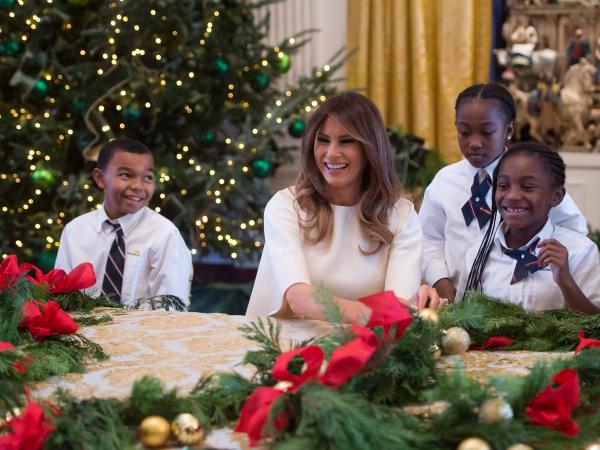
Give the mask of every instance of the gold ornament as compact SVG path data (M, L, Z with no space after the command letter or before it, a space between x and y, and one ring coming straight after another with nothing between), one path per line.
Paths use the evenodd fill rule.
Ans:
M502 398L495 398L484 401L479 412L479 421L486 424L490 424L502 421L510 421L513 417L513 411L511 405Z
M418 312L418 316L422 319L426 321L429 321L432 325L437 326L439 323L439 315L437 311L435 309L431 308L425 308Z
M457 448L457 450L491 450L491 448L487 442L480 438L476 437L471 437L462 441Z
M534 450L533 448L525 444L519 443L513 445L506 449L509 450Z
M431 351L435 360L439 360L441 357L441 351L438 345L436 344L432 344L430 348Z
M204 437L203 430L197 418L191 414L187 413L181 413L172 421L171 429L175 437L180 444L188 445L192 445L201 443Z
M583 449L585 450L600 450L600 441L596 441L589 444Z
M468 333L463 329L459 327L452 327L446 330L445 329L442 339L442 345L443 349L446 354L451 355L462 354L469 348L470 344L470 338Z
M20 408L16 407L12 407L11 411L6 412L4 418L0 417L0 435L4 433L8 428L8 422L13 419L20 416L21 412Z
M138 438L145 446L153 448L161 447L168 441L170 433L170 425L167 420L160 416L148 416L140 424L138 428Z
M293 383L289 381L280 381L273 387L276 389L286 392L293 386Z

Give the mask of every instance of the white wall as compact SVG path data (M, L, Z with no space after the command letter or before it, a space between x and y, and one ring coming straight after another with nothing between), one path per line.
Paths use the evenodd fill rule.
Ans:
M577 205L582 211L588 222L591 226L592 230L600 229L600 154L586 152L574 153L560 152L563 158L567 167L566 180L566 188L569 193Z

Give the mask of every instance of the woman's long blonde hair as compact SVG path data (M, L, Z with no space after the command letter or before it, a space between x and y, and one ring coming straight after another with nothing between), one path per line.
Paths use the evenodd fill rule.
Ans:
M363 237L372 243L371 249L360 249L364 254L373 254L391 243L394 237L388 226L391 210L401 194L401 186L395 172L393 152L381 114L373 102L361 95L353 92L344 92L331 97L322 104L310 118L301 145L301 169L295 185L295 200L299 213L299 224L302 230L304 239L307 243L314 244L330 238L333 230L333 210L326 194L326 183L315 161L314 150L316 135L328 117L332 117L345 127L354 139L360 143L365 154L367 163L363 176L362 194L358 203L358 218Z

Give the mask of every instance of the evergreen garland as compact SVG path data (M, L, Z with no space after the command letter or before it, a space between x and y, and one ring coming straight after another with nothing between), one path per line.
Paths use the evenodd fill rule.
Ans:
M584 330L586 337L600 339L600 315L584 315L565 308L538 312L528 312L519 305L497 301L477 292L470 292L462 302L448 306L440 311L440 320L441 328L445 329L454 326L462 327L469 333L472 343L482 344L490 337L499 335L506 336L512 339L514 343L507 349L514 350L545 351L565 351L572 350L578 345L578 333Z
M556 449L586 444L600 437L600 349L586 349L576 356L536 365L526 377L502 376L481 384L465 376L460 369L451 373L436 373L433 354L444 327L461 326L469 331L474 341L480 343L492 335L506 335L516 342L509 348L546 349L572 349L577 342L577 332L584 331L587 337L598 337L598 319L563 310L531 314L514 305L499 303L478 294L471 294L465 301L440 311L440 328L416 316L397 343L383 341L362 371L337 390L314 382L305 383L296 391L283 394L273 403L267 428L273 430L273 420L283 410L288 418L287 426L274 433L270 445L274 449L293 450L307 448L346 449L350 448L453 449L464 439L474 436L482 437L496 450L521 442L539 448ZM281 324L260 320L241 327L245 337L259 344L259 350L248 351L242 363L254 365L255 371L250 380L234 373L219 373L201 377L190 394L182 396L174 389L166 390L158 379L145 377L135 383L128 399L76 399L64 391L58 391L54 401L61 413L46 409L53 418L56 429L47 441L45 448L129 449L135 446L135 428L148 415L161 415L169 421L184 411L197 417L207 433L213 426L233 426L245 401L257 387L275 385L272 373L273 364L284 349L318 344L327 356L354 337L347 327L335 322L334 332L321 338L281 345ZM6 411L18 402L25 381L42 379L53 373L82 370L87 358L105 358L100 347L79 335L53 336L39 343L20 333L21 345L13 351L0 353L0 410ZM576 370L580 379L581 401L572 414L582 430L575 436L569 438L558 431L532 424L525 412L528 404L547 386L553 376L565 367ZM480 408L485 401L499 396L512 406L515 418L492 424L484 423L479 418ZM11 308L0 302L0 309L9 323L15 323L27 295L19 296L14 293L28 293L20 283L14 285ZM428 403L441 401L445 406L441 412L432 410L427 416L413 417L404 405L424 401ZM13 365L28 355L32 359L25 377L19 376ZM302 369L302 359L293 360L288 370L298 374ZM10 329L0 322L0 332L10 335ZM382 329L376 329L379 339L383 338ZM334 307L327 316L336 318Z

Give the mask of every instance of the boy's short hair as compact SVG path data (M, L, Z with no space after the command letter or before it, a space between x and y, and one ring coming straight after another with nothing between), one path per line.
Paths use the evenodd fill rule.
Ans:
M118 138L110 141L102 147L99 153L97 161L97 167L102 170L105 170L113 154L118 151L123 151L138 154L148 154L153 156L151 150L142 143L134 139L126 138Z

